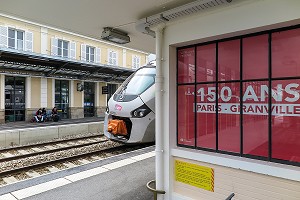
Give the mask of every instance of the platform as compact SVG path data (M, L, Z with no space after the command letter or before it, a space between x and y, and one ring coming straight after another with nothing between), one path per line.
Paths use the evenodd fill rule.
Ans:
M0 124L0 147L8 147L18 145L24 145L30 143L38 142L42 141L51 140L57 138L61 138L70 135L75 135L87 133L97 133L103 132L103 117L89 117L91 118L73 119L64 119L57 122L29 123L31 122L13 122L5 124Z
M153 200L153 195L146 187L147 182L155 178L155 159L154 146L145 148L109 158L103 160L57 172L6 186L0 188L0 200L19 200L23 199L30 200L114 200Z

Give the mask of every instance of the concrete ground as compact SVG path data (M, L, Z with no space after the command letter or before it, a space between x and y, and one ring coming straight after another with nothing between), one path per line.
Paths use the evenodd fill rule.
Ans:
M31 200L153 200L153 194L147 190L146 185L148 181L155 179L155 167L154 146L146 148L110 158L81 166L39 177L2 187L0 187L0 200L18 200L22 199Z

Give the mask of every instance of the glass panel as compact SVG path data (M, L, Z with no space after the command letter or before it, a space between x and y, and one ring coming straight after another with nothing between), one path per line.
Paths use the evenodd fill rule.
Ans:
M19 40L23 40L23 32L19 31L17 31L17 39Z
M198 46L197 49L197 82L208 82L215 81L216 79L216 44L209 44L211 45Z
M15 30L9 29L8 30L8 37L11 38L15 38Z
M195 48L193 47L191 48L189 48L178 50L178 83L191 83L195 82Z
M58 56L62 56L62 49L60 48L58 48Z
M17 49L19 50L23 50L23 40L17 40Z
M13 109L14 104L13 99L14 91L12 90L5 90L5 109Z
M60 40L58 40L58 48L62 49L62 41Z
M218 94L219 92L218 109L219 112L218 117L218 149L224 151L240 153L240 112L239 108L240 104L240 83L223 83L219 85L219 89Z
M15 39L13 38L8 38L8 47L11 48L15 48Z
M68 50L67 49L63 49L63 57L68 57Z
M258 156L268 157L268 123L268 90L268 81L259 81L257 82L247 82L243 83L243 108L242 106L243 114L243 153L246 154Z
M251 79L268 78L268 35L266 34L264 35L256 36L243 39L243 79Z
M15 121L15 117L14 110L5 110L5 122L14 122Z
M84 117L93 117L94 115L94 109L95 91L95 84L90 82L85 82L84 85Z
M63 47L64 49L68 49L68 42L67 41L63 41Z
M215 84L200 84L202 85L197 85L197 93L196 91L197 99L197 103L196 107L197 113L197 147L201 147L205 148L216 149L216 88Z
M299 54L300 50L300 28L297 28L299 29L278 32L272 34L272 77L285 77L300 76L300 58Z
M16 110L15 113L15 121L25 121L25 110Z
M195 146L195 122L194 101L194 94L195 87L190 85L186 85L182 86L178 86L178 105L177 110L178 114L177 115L178 119L177 123L178 127L178 144L181 144L191 146Z
M240 80L240 41L238 38L237 40L233 40L224 42L220 42L218 48L218 59L219 75L218 79L220 80L218 81Z
M12 77L6 76L5 79L5 119L7 122L14 121L24 121L25 119L25 78L21 77Z
M272 82L272 158L290 161L296 162L300 162L300 103L299 94L300 86L300 80L280 80Z

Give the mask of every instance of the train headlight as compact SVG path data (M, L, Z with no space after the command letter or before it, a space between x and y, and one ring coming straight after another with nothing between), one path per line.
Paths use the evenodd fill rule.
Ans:
M150 108L146 105L145 104L140 107L136 109L131 112L131 116L135 118L140 118L144 117L151 112Z
M109 107L107 105L106 110L106 111L109 115Z

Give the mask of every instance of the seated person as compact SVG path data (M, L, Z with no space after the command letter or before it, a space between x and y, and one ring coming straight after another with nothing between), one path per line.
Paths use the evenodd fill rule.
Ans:
M44 120L47 121L47 112L45 108L42 108L42 115Z
M55 106L52 110L52 120L56 122L60 119L59 118L58 111L56 107Z
M44 118L42 114L42 109L40 108L36 113L35 118L36 122L43 122L44 120Z

